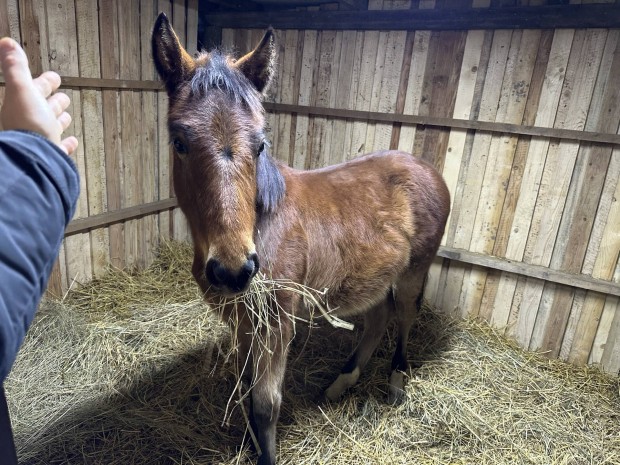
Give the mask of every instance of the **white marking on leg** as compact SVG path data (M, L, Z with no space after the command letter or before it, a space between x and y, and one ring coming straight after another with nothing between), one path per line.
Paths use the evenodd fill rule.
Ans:
M389 385L388 402L393 403L399 402L403 398L404 394L404 386L405 374L401 371L395 370L390 374Z
M326 397L331 401L335 401L348 389L357 383L360 375L360 370L358 366L350 373L341 373L335 381L329 386L325 392Z

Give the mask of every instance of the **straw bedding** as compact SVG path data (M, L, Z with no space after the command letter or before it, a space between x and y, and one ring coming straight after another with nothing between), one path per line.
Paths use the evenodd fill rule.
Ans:
M164 245L156 262L146 271L132 273L114 272L70 292L63 301L44 301L6 386L21 464L246 464L255 459L248 445L240 442L246 430L243 409L236 403L234 367L228 328L202 303L190 275L191 249L174 243ZM620 383L618 377L605 375L593 368L578 368L523 351L480 322L455 321L425 307L412 334L409 356L414 365L402 405L386 405L387 378L394 340L388 335L356 385L338 404L321 403L321 392L335 378L359 335L360 321L355 321L355 331L337 329L320 319L312 326L298 322L297 335L292 346L278 438L280 464L620 464Z

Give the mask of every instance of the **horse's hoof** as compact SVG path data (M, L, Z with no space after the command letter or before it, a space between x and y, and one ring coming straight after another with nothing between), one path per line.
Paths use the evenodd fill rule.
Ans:
M394 370L390 375L389 384L388 399L388 403L392 405L400 405L404 401L405 395L404 384L405 378L405 374L401 371Z

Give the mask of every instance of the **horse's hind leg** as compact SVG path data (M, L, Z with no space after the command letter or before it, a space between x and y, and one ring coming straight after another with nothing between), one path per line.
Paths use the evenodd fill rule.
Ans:
M326 389L325 394L328 400L333 401L337 400L344 392L355 384L358 380L362 370L372 355L382 338L384 334L391 315L388 305L393 304L389 298L374 307L365 314L363 334L355 350L346 363L337 379Z
M401 276L398 281L393 293L397 327L397 343L391 366L391 372L389 380L389 388L388 401L392 403L400 402L404 394L405 373L409 370L409 364L407 360L407 346L410 330L414 322L415 318L421 307L423 296L423 291L427 270L422 271L410 270Z

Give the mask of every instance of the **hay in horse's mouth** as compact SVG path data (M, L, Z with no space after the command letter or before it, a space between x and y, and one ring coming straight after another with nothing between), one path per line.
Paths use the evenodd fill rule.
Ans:
M79 463L115 465L151 463L224 464L252 463L256 457L245 447L238 450L246 426L240 410L235 410L229 426L220 426L229 397L235 385L229 328L207 309L190 274L192 247L165 244L153 266L141 273L112 272L69 293L64 302L45 301L6 385L20 459L22 464ZM409 360L421 366L411 374L403 404L396 408L385 404L386 380L394 341L386 337L355 388L338 403L319 407L314 400L335 377L359 337L359 325L352 333L325 325L309 338L301 337L291 348L278 440L279 463L296 465L382 463L431 465L440 463L489 465L617 463L620 456L620 379L591 368L579 368L521 350L480 321L456 321L425 307L412 335ZM309 328L299 324L299 337Z

